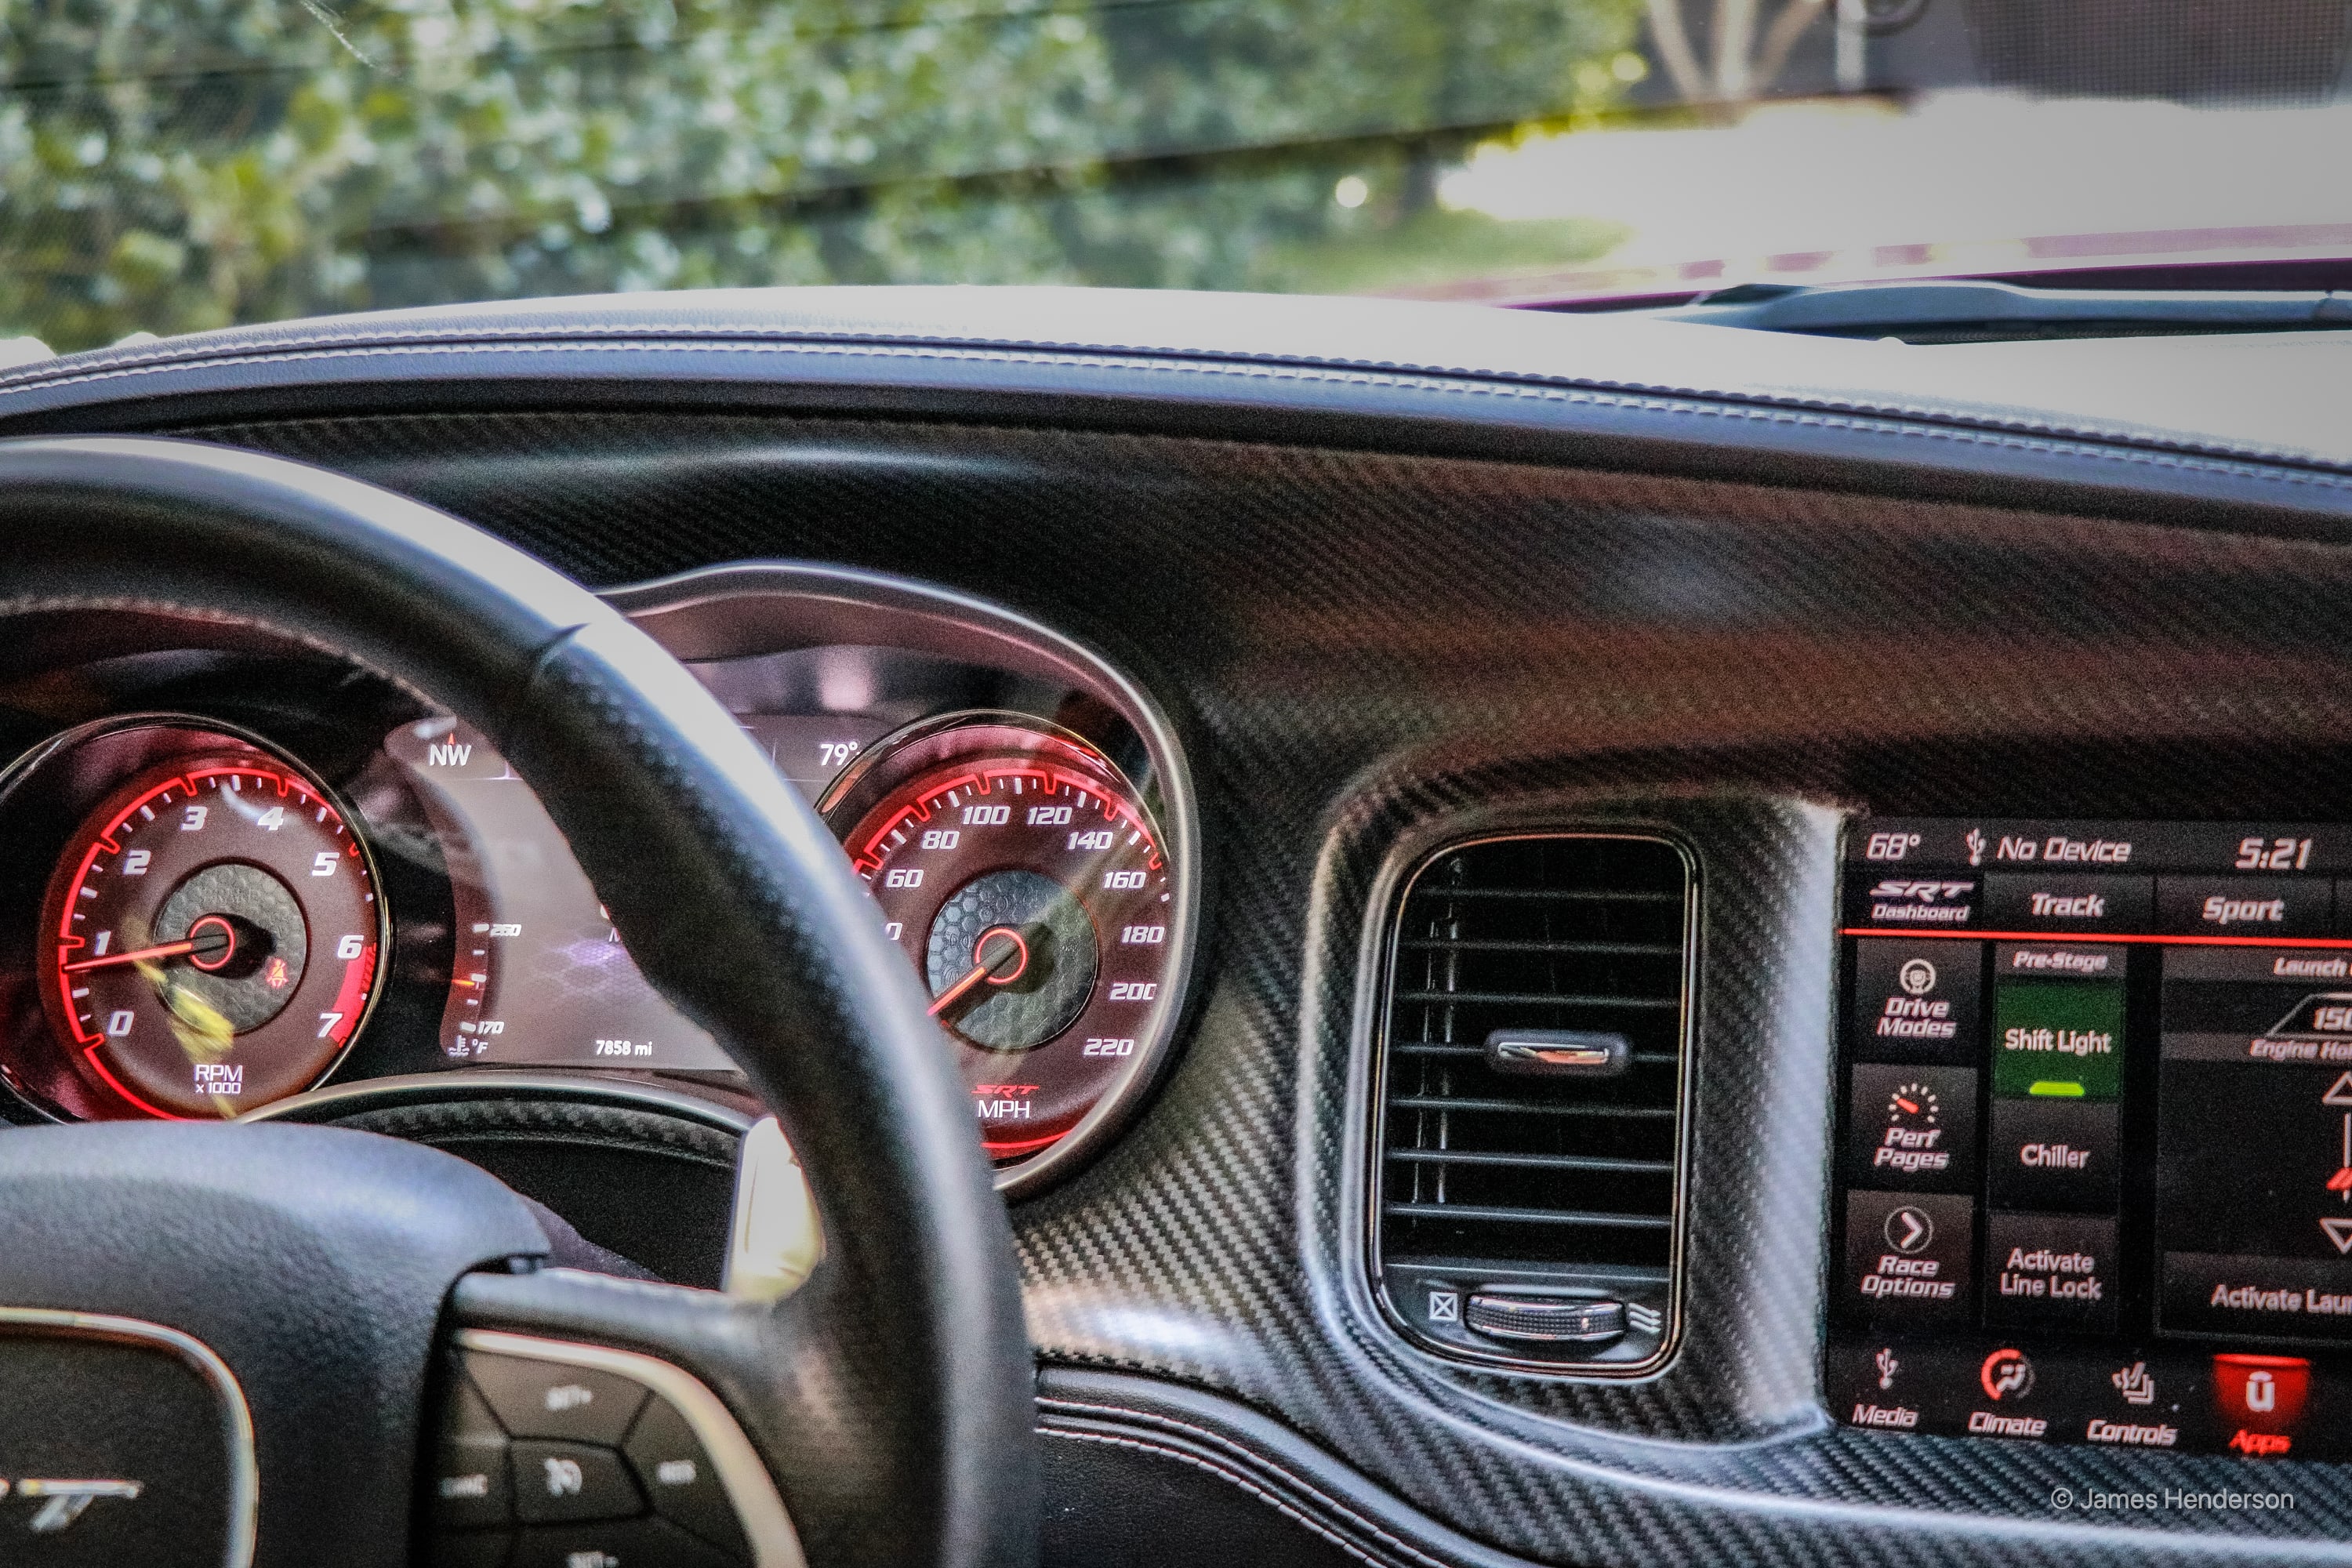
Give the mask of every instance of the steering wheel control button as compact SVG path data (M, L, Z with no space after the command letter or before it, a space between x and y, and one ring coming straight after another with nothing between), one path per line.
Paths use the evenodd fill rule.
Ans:
M428 1498L434 1522L445 1530L506 1527L513 1522L508 1436L479 1395L462 1376L451 1378L449 1402L444 1413Z
M594 1445L517 1439L512 1450L517 1514L528 1524L606 1521L636 1517L645 1510L645 1501L617 1451Z
M1971 1198L1957 1194L1871 1191L1849 1193L1844 1301L1873 1320L1907 1323L1967 1321L1973 1308L1972 1276L1975 1205Z
M529 1528L520 1533L507 1568L740 1568L740 1563L687 1532L656 1518L616 1523Z
M1850 1028L1854 1060L1974 1067L1980 1055L1979 1015L1984 943L1971 941L1926 941L1894 938L1858 941Z
M609 1448L618 1447L648 1395L643 1386L616 1374L594 1369L468 1351L465 1359L467 1370L505 1430L514 1436L594 1444Z
M751 1547L709 1456L681 1413L658 1394L649 1400L628 1436L624 1453L656 1512L737 1558L750 1562Z
M1968 1068L1858 1064L1852 1068L1849 1110L1851 1180L1858 1185L1877 1189L1951 1192L1974 1192L1978 1167L1977 1072Z

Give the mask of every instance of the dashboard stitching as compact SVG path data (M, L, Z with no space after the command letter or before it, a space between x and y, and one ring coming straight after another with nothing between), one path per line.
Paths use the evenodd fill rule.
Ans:
M1389 1568L1393 1560L1378 1556L1297 1508L1236 1469L1170 1445L1157 1444L1138 1437L1040 1426L1040 1436L1118 1447L1173 1459L1228 1482L1359 1561L1381 1568ZM1444 1568L1437 1560L1402 1547L1412 1561L1436 1568ZM1318 1493L1317 1498L1361 1525L1362 1519Z
M1507 396L1696 417L1731 417L1868 434L1934 437L2062 457L2118 458L2249 478L2347 488L2344 465L2277 448L2180 442L2111 428L2077 429L1950 411L1893 409L1809 400L1777 401L1750 395L1643 388L1637 384L1535 378L1507 372L1449 372L1429 367L1402 367L1390 374L1340 370L1310 359L1293 362L1139 357L1091 351L1073 354L780 337L772 341L715 342L663 339L558 338L529 342L395 337L377 342L328 347L323 340L288 340L289 353L263 342L258 350L212 356L173 356L76 374L0 377L0 392L71 387L195 368L425 354L574 353L598 349L629 352L803 353L839 358L904 358L1236 376L1430 392Z

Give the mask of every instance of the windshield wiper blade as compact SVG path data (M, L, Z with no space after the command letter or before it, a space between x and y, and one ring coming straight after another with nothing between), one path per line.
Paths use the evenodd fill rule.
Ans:
M1623 312L1652 319L1812 335L1896 339L1912 343L2016 341L2039 338L2127 336L2352 328L2352 292L2315 291L2061 289L2031 288L1988 280L1924 280L1807 286L1749 284L1717 291L1679 306Z

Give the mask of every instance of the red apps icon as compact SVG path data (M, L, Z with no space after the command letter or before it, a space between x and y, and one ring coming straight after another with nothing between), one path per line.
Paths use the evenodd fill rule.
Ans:
M2213 1357L2213 1399L2223 1423L2235 1429L2228 1447L2249 1456L2280 1455L2290 1451L2292 1431L2299 1420L2309 1391L2310 1363L2303 1358L2223 1352Z

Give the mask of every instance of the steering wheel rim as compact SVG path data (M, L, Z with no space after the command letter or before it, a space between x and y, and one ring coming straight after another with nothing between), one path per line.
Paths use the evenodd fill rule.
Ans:
M571 1334L681 1360L723 1396L769 1467L812 1563L967 1565L1034 1559L1038 1508L1032 1381L1009 1227L969 1110L917 983L821 822L709 693L658 646L590 593L520 551L435 509L353 479L283 459L187 441L127 437L0 441L0 511L11 541L0 574L0 617L39 611L155 610L268 629L360 662L475 724L540 794L648 980L719 1041L782 1121L816 1193L826 1258L801 1293L772 1304L579 1276L468 1274L453 1305L460 1322ZM265 1497L261 1561L272 1556Z

